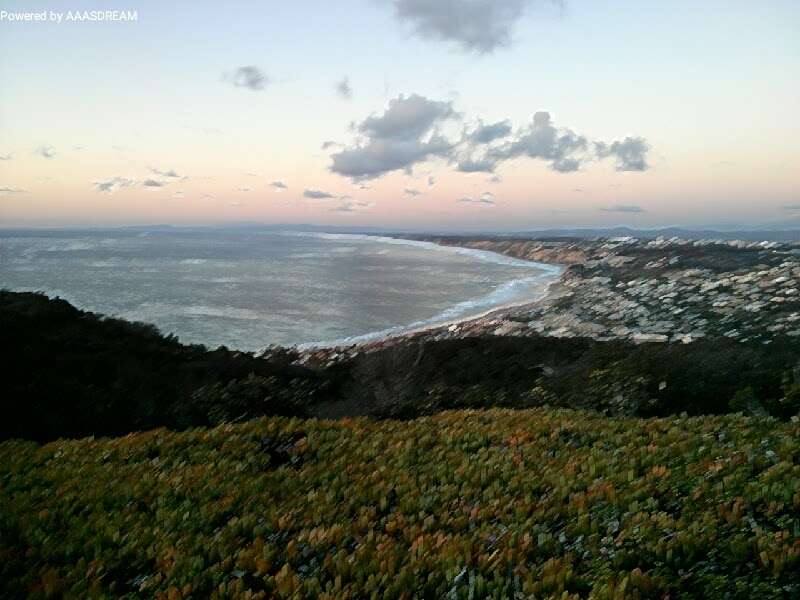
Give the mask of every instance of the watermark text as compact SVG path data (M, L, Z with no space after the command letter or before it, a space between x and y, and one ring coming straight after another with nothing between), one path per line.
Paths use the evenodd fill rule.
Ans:
M82 22L131 22L138 21L138 10L106 10L62 11L45 10L37 11L14 11L0 10L0 22L48 22L59 23Z

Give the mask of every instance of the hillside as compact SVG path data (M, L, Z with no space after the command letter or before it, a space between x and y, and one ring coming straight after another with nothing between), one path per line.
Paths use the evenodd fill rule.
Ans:
M41 295L0 291L0 373L5 391L0 402L0 439L18 438L48 441L61 437L112 436L161 427L176 429L248 420L260 416L413 418L447 409L552 406L595 410L610 415L662 416L676 413L713 414L738 411L787 419L800 412L800 338L776 335L769 345L757 342L744 343L724 337L702 339L689 344L636 344L623 340L483 335L436 340L428 336L401 338L374 348L328 349L303 355L292 349L273 348L263 357L222 348L182 345L175 337L162 335L152 324L132 323L79 310L65 301Z
M800 588L800 424L730 416L638 420L565 410L450 412L406 422L353 419L326 421L275 418L176 433L160 430L113 439L61 441L43 445L18 441L0 443L0 595L4 598L90 597L245 598L798 598Z
M308 369L290 365L290 355L275 352L270 360L262 360L245 353L183 345L173 336L163 336L154 326L110 318L77 309L62 299L51 299L41 294L0 291L0 373L4 390L0 423L0 440L12 437L40 440L91 435L115 435L162 426L177 428L235 420L241 416L268 414L303 415L302 404L325 396L325 382Z

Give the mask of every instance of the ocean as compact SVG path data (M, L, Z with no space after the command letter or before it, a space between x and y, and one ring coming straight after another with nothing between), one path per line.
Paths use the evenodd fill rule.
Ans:
M80 308L112 316L155 324L162 332L176 334L182 342L257 351L271 344L307 346L357 342L476 316L502 306L525 303L542 296L548 283L561 272L558 267L519 260L485 251L440 246L432 243L361 235L264 231L166 228L149 230L0 230L0 288L17 291L40 291L63 298Z

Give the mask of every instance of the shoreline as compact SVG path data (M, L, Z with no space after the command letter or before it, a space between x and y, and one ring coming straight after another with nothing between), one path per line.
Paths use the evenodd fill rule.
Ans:
M433 240L417 240L402 238L390 238L399 243L407 242L418 243L422 242L444 249L458 249L493 255L520 262L529 263L535 267L541 267L543 272L539 277L550 277L543 287L538 297L519 302L497 305L479 313L457 317L441 322L420 325L416 327L408 326L397 326L398 331L384 333L385 330L328 342L319 342L305 343L293 347L300 353L299 364L306 364L314 362L337 360L363 352L368 352L417 340L444 335L451 337L467 337L479 335L499 335L498 328L502 329L516 314L534 309L561 296L563 292L552 288L563 283L563 278L571 263L549 262L522 257L510 256L494 249L478 248L454 245Z

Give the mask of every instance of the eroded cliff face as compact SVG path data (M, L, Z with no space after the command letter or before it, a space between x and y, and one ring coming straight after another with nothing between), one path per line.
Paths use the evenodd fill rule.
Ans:
M534 240L458 240L445 238L436 241L441 244L464 247L496 252L509 256L522 259L551 264L583 264L587 259L586 253L577 243L561 242L552 243Z

